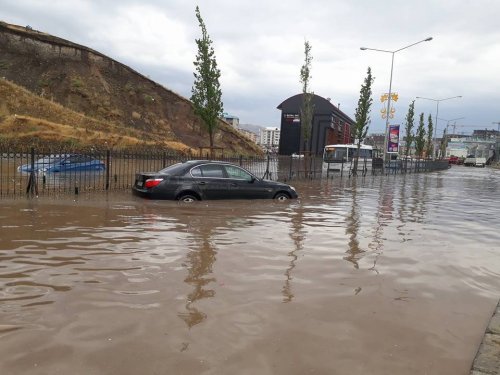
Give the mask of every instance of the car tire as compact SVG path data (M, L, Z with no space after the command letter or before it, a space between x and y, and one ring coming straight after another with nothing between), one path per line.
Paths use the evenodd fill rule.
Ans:
M194 195L190 194L183 194L179 196L178 200L181 202L185 203L189 203L200 200Z
M280 201L286 201L290 199L290 197L287 193L283 192L278 192L274 197L275 200Z

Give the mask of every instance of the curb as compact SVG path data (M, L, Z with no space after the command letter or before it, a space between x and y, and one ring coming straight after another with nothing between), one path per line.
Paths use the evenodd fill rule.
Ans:
M500 375L500 302L499 302L487 328L481 344L474 360L470 374L471 375Z

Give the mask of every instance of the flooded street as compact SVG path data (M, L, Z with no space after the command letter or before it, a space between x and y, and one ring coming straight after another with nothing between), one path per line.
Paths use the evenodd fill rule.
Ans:
M137 199L128 192L26 199L0 199L0 374L262 374L406 374L467 375L500 294L500 170L454 167L446 172L293 183L302 198L289 203L265 201L214 201L191 204Z

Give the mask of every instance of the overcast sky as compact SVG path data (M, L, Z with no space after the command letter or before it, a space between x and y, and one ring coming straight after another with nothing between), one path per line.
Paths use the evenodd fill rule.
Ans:
M310 41L313 55L311 89L318 95L329 99L353 119L361 85L369 65L375 77L370 132L384 132L385 121L380 117L380 96L389 90L392 53L361 51L360 46L393 51L429 37L434 39L394 53L392 90L400 95L395 105L396 113L390 123L403 124L410 102L418 96L434 99L444 99L461 95L461 98L438 101L417 99L415 105L417 115L422 112L435 118L439 102L439 135L447 124L456 123L456 131L470 133L473 129L498 128L491 123L500 121L500 0L421 0L417 1L325 0L248 1L226 0L0 0L0 19L6 22L26 26L87 46L123 63L187 98L191 95L196 47L195 40L201 33L195 15L195 8L198 4L212 42L221 74L221 84L225 111L240 118L240 122L266 126L280 126L280 112L275 108L284 100L302 91L298 73L304 61L304 40Z

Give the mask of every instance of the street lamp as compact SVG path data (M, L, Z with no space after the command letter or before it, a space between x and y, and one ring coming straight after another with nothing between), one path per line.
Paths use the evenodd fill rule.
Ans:
M388 137L389 121L391 97L393 69L394 61L394 57L395 53L413 46L423 42L431 41L434 38L429 37L425 39L406 46L393 51L364 47L360 47L361 50L368 50L388 53L392 54L391 66L390 77L389 89L387 106L386 119L385 134L383 156L384 161L383 165L385 169L386 158L388 143Z
M442 101L458 98L462 98L461 94L460 96L448 97L450 98L437 99L422 97L417 96L416 99L422 99L434 101L436 102L436 116L434 134L434 142L435 142L437 138L436 136L438 116L439 107L439 103ZM433 157L435 154L435 152L432 153L434 154ZM435 158L434 156L433 160Z

